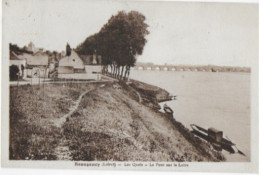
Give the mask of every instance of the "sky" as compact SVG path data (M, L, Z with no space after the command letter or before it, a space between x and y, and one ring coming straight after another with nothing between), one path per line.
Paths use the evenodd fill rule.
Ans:
M99 31L112 15L116 15L118 11L123 10L127 11L135 10L141 12L146 18L146 22L149 26L150 34L146 37L147 41L142 55L137 57L139 62L152 62L156 64L166 64L211 65L240 66L252 66L258 58L258 4L236 3L193 2L186 2L126 1L116 1L110 0L104 1L62 0L4 0L3 7L3 39L5 44L12 43L21 46L27 45L31 41L38 47L53 51L63 51L68 42L73 49L82 42L89 36Z

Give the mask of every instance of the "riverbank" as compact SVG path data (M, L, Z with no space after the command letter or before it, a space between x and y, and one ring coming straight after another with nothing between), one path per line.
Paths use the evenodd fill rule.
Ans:
M44 159L51 160L75 160L118 161L220 161L224 159L222 155L212 150L208 144L203 142L196 138L180 123L170 116L162 113L158 111L158 101L171 97L168 92L160 88L135 81L129 84L123 82L115 83L110 82L87 84L45 84L44 89L37 86L23 86L18 89L15 87L10 87L10 159L15 160L40 160ZM55 125L55 121L70 112L70 107L73 106L81 94L88 90L92 90L82 97L77 107L71 116L68 117L60 127Z
M190 128L190 124L195 124L204 128L208 128L213 127L224 132L222 133L229 138L233 142L234 142L239 149L247 155L245 156L234 154L230 154L229 152L223 151L222 152L225 156L228 162L246 162L250 161L251 149L250 133L251 127L250 121L251 115L251 97L250 93L251 89L250 84L251 75L248 73L228 73L220 72L216 73L212 72L180 72L158 71L136 71L134 69L131 73L131 77L143 82L164 88L166 90L170 93L176 96L176 100L168 101L166 104L174 110L174 115L176 120L182 123L185 127ZM243 133L242 135L236 133ZM164 103L160 103L162 106Z

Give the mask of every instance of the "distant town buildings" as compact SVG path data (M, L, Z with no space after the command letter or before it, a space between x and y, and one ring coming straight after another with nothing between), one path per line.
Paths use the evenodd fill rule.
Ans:
M25 46L24 49L30 52L35 53L40 51L41 52L45 51L44 50L43 48L36 48L33 42L31 42L27 45L29 46Z
M14 75L20 78L35 78L33 77L44 78L55 77L65 79L85 79L101 80L101 72L102 68L101 64L102 60L100 55L95 54L91 55L78 55L75 50L70 48L69 44L66 45L66 52L62 51L61 53L56 52L44 51L44 49L35 47L35 45L31 42L26 46L20 48L16 45L10 44L10 58L9 67L15 70L10 70Z
M48 71L49 62L49 58L47 54L43 52L42 53L42 49L37 49L31 41L28 45L28 47L24 47L24 48L19 50L19 46L13 46L15 49L16 47L15 51L10 50L10 59L9 66L12 66L12 69L18 69L18 77L22 78L33 77L39 77L41 78L48 77L49 69ZM11 69L10 72L12 71Z
M70 48L69 44L66 45L66 50L59 53L55 51L51 52L50 51L46 51L42 48L38 48L31 42L26 46L20 48L16 45L10 44L10 60L9 65L12 70L10 70L10 75L12 72L12 76L17 76L21 78L32 78L30 77L46 78L53 77L65 79L89 79L100 80L102 67L101 65L102 61L102 57L95 53L91 55L79 55L75 50ZM244 67L239 67L217 66L212 65L204 66L175 65L166 64L162 65L156 65L152 63L136 63L135 70L166 71L192 71L196 72L200 71L215 72L250 72L250 68Z

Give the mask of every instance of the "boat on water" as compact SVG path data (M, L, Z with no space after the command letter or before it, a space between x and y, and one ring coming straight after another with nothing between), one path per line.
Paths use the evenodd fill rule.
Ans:
M205 129L197 125L193 124L191 124L192 131L191 132L195 135L207 141L212 145L213 145L213 148L219 151L220 151L223 149L229 152L230 153L238 153L245 156L245 154L237 148L235 143L234 143L226 137L227 138L223 137L223 132L218 130L214 128L211 128Z
M166 104L164 104L163 108L165 112L165 113L173 115L172 114L174 113L172 109Z

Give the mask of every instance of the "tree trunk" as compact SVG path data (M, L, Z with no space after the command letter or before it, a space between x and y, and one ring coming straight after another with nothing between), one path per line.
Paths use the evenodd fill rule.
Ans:
M114 70L113 77L117 78L116 77L117 69L115 65L114 66Z
M105 74L105 66L102 66L102 70L101 73L104 74Z
M130 67L129 65L127 75L127 79L129 79L130 71Z
M102 71L103 74L107 73L106 72L106 66L104 64Z
M113 65L111 63L111 77L113 74Z
M118 66L116 66L116 73L115 77L118 78Z
M119 80L120 76L120 66L117 66L117 77Z
M114 66L115 71L114 76L116 79L117 77L117 69L118 71L117 66Z
M121 71L121 77L119 78L123 79L124 66L122 66Z
M126 66L124 78L127 78L127 74L129 69L129 66Z
M107 72L107 66L109 65L104 65L103 68L103 74L106 74Z
M106 65L105 74L108 74L108 65Z
M115 77L116 73L116 67L117 66L113 65L113 72L112 76Z
M111 68L110 73L112 74L113 67L111 63L110 65Z

